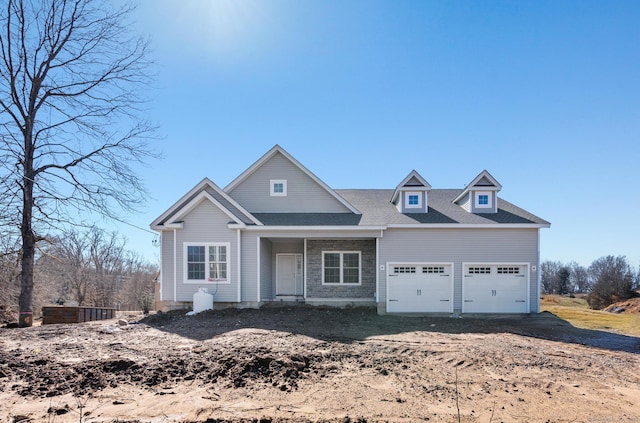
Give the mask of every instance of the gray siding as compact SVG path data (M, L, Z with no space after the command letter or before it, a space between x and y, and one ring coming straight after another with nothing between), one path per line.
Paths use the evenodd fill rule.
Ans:
M428 203L427 202L427 192L416 189L416 191L403 191L400 199L401 203L400 202L401 209L403 213L423 213L427 212ZM422 198L421 207L417 208L406 208L406 199L409 193L418 193Z
M228 194L241 205L250 212L310 212L339 213L350 212L350 210L342 204L321 186L292 163L281 154L277 153ZM287 195L280 197L271 197L270 192L270 182L273 179L287 180Z
M258 272L256 260L257 254L257 237L253 234L242 232L241 237L241 247L242 251L241 264L241 302L252 302L259 301L257 290L258 277Z
M273 272L272 251L272 243L267 239L261 238L260 253L260 277L261 275L260 283L261 288L260 297L260 301L273 298L274 280L272 277Z
M161 234L161 276L160 274L162 294L161 300L166 301L174 301L174 267L173 262L174 254L173 256L174 235L173 231L163 231Z
M479 208L475 207L475 194L476 193L472 192L470 204L470 208L472 213L476 213L480 214L487 213L497 213L497 193L494 191L490 191L489 194L491 198L491 202L492 208ZM481 189L477 191L482 191Z
M370 299L375 299L375 271L376 267L375 256L375 240L308 240L307 245L307 266L306 272L307 278L307 298L333 298ZM322 251L361 251L361 285L354 286L344 285L322 285L322 255Z
M468 212L471 212L471 195L467 192L462 199L458 201L458 203L462 208Z
M237 232L228 228L229 217L209 201L204 200L189 213L184 219L184 228L176 230L176 251L177 301L193 301L193 295L200 287L208 288L210 293L214 295L214 301L229 302L237 302L238 269L237 262ZM227 284L197 283L185 283L184 269L185 265L184 244L194 242L230 242L228 269L231 283Z
M379 244L379 263L385 266L385 270L379 272L379 302L386 303L387 262L431 262L454 263L454 311L459 312L462 308L462 262L485 262L489 263L520 262L530 264L530 312L538 312L539 300L537 293L537 271L533 271L531 266L538 266L538 229L397 229L386 230Z

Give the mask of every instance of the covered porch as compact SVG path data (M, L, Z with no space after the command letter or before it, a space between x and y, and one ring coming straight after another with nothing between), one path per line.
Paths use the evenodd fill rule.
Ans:
M377 294L377 238L346 238L274 237L259 237L259 261L258 266L260 303L277 302L300 302L317 305L345 306L350 305L375 305Z

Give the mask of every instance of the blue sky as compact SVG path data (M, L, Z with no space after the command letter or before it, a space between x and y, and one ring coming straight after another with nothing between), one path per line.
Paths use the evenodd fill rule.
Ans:
M640 263L639 235L640 182L640 1L486 1L317 0L142 0L135 15L137 31L150 36L159 72L148 115L160 125L158 148L164 158L139 171L152 197L143 213L127 220L147 230L150 222L206 176L223 187L277 143L333 188L393 188L414 168L435 188L461 188L485 168L504 186L500 196L552 222L552 227L542 231L541 258L566 261L575 260L586 265L603 254L626 255L634 265ZM116 227L129 239L128 246L155 261L160 252L150 244L154 235L126 225Z

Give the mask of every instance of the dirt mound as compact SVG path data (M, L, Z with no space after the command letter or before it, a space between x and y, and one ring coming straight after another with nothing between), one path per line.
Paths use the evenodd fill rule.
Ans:
M640 313L640 295L623 301L617 302L605 308L604 311L616 313Z
M122 384L136 385L149 388L196 380L209 384L220 384L227 388L240 388L250 383L254 385L269 385L284 391L298 388L297 381L308 373L317 357L311 355L291 354L270 351L263 347L242 347L229 352L214 347L196 346L191 351L189 355L161 352L138 362L123 358L100 360L88 360L77 363L61 363L53 358L39 357L40 353L26 355L17 351L10 351L0 357L0 381L20 380L9 387L22 396L33 397L49 397L70 393L87 395L107 388L114 388Z

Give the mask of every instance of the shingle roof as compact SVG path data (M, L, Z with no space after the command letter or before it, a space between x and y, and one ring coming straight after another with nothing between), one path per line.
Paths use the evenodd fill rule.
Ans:
M349 213L253 213L253 216L265 225L284 226L355 226L359 225L362 216L357 214Z
M362 215L359 225L364 226L379 226L395 224L494 224L548 224L550 223L502 199L498 198L498 213L492 214L478 214L470 213L452 201L463 191L459 189L432 189L428 195L428 213L401 213L390 201L394 190L334 190L356 208L361 211Z

